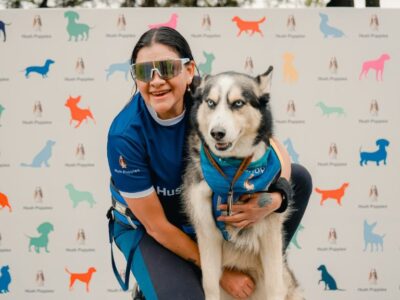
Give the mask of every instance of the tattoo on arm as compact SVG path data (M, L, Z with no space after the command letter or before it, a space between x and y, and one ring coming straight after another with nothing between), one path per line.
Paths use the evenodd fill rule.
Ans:
M258 206L261 208L266 206L267 205L272 203L272 198L270 194L268 193L264 193L260 194L260 196L258 200Z

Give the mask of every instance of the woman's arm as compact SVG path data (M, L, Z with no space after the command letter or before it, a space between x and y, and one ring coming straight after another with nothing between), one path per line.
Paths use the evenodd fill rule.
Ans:
M130 198L124 197L125 200L133 213L145 228L148 234L154 238L160 244L184 259L191 262L200 267L200 257L197 245L193 240L177 227L170 223L166 217L156 192L152 192L150 195L139 198Z

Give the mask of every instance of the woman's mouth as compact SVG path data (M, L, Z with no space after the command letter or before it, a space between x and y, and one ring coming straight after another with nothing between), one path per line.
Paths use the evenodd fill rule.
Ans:
M150 92L151 95L155 97L161 97L165 95L171 91L169 90L163 90L161 91L156 91Z

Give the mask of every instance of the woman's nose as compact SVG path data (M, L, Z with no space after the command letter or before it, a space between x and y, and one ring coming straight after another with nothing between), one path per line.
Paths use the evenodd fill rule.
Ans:
M162 84L166 81L165 80L161 78L157 70L154 69L152 74L152 78L150 82L150 83L154 85L155 84Z

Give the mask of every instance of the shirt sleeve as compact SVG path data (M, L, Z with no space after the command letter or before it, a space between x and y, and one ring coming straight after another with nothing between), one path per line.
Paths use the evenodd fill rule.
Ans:
M135 140L129 139L123 136L114 136L112 135L108 137L107 152L108 161L111 174L114 184L123 196L131 198L135 198L147 196L154 190L153 185L151 180L151 176L148 164L147 152L144 146Z

